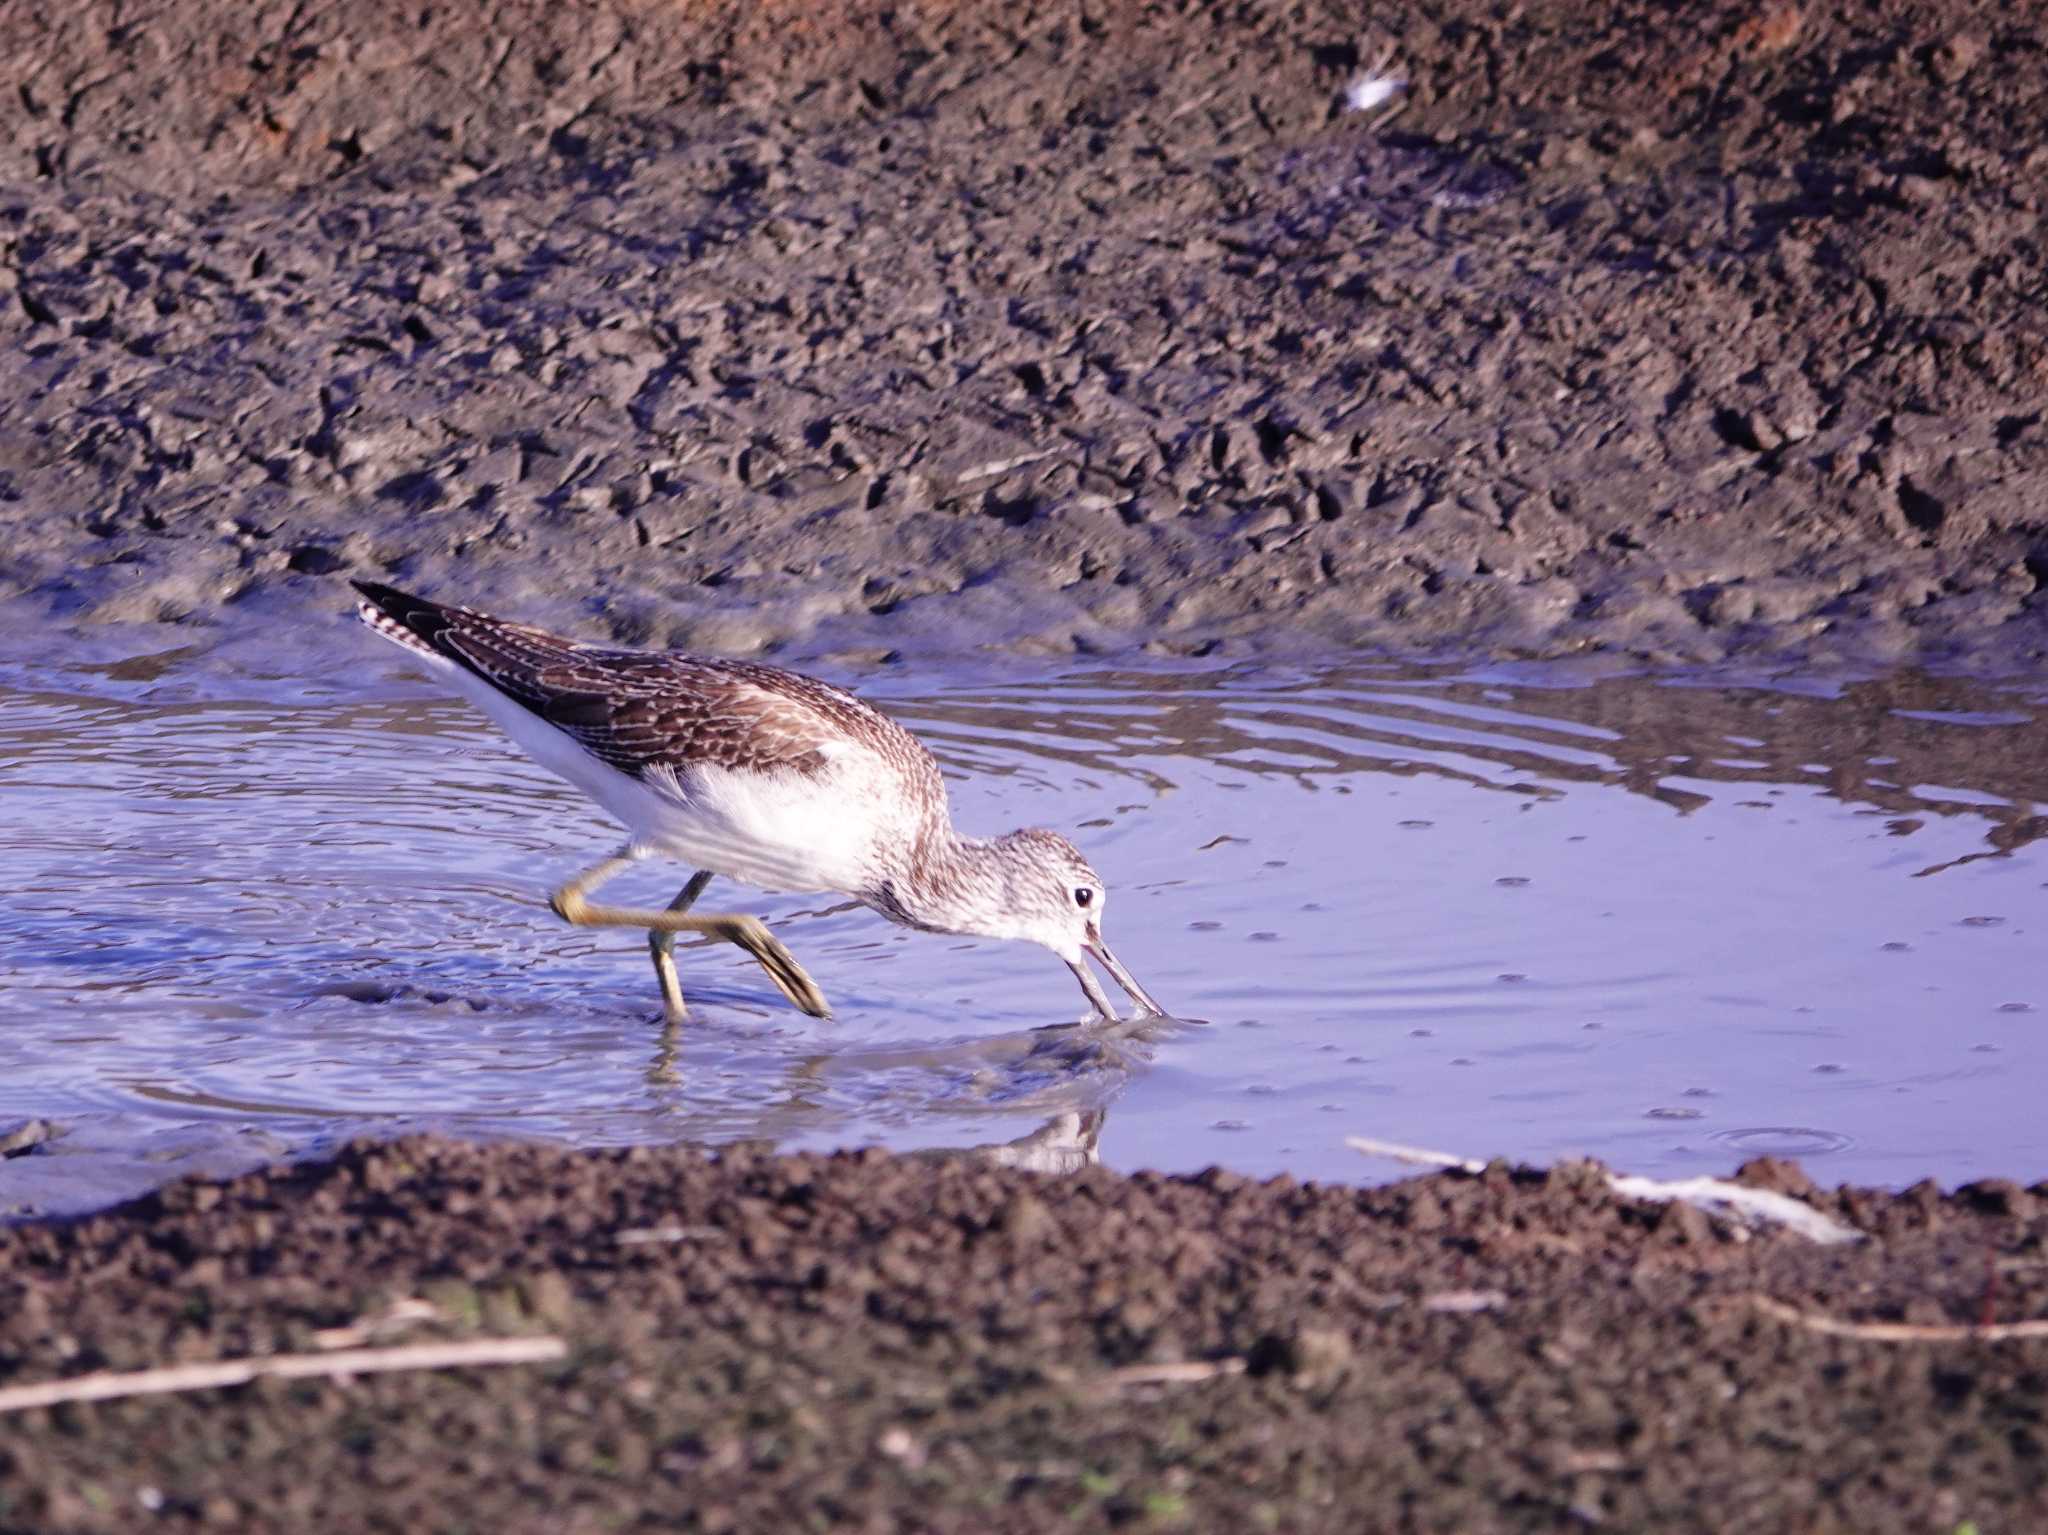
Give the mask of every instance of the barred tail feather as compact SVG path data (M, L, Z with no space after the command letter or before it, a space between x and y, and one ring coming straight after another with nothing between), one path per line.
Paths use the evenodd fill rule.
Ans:
M378 635L441 667L449 667L455 664L432 643L434 636L447 626L445 614L439 606L376 583L351 581L365 600L358 605L359 618Z

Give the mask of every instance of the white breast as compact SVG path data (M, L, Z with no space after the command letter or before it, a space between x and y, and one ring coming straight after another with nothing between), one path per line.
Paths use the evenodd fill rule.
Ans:
M899 790L882 758L854 741L838 742L827 748L828 767L818 774L757 773L700 765L679 774L657 770L644 779L634 778L590 755L578 742L459 666L444 662L435 668L443 679L482 710L538 763L576 786L624 826L636 847L769 890L794 892L859 891L873 875L877 838L908 834Z
M874 780L881 763L863 748L850 744L839 750L823 772L806 775L786 770L764 773L697 765L678 775L655 774L648 792L658 802L644 831L636 828L636 835L664 854L772 891L860 891L873 879L877 837L887 835L886 823L866 813L878 803L889 803Z

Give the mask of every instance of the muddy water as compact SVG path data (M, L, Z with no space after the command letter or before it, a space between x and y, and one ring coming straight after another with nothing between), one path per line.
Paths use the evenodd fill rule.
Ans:
M850 905L713 886L725 906L769 915L837 1007L829 1024L795 1015L736 950L684 949L696 1019L678 1034L659 1026L644 946L626 934L569 931L547 913L545 891L616 841L599 815L428 684L351 651L348 671L308 661L273 677L181 671L179 659L13 679L0 716L0 1129L40 1119L56 1137L0 1164L0 1213L75 1208L159 1181L412 1127L578 1141L765 1138L786 1146L994 1147L1017 1161L1190 1169L1212 1164L1351 1180L1387 1173L1343 1148L1347 1133L1537 1160L1584 1152L1655 1174L1722 1171L1761 1151L1802 1157L1818 1177L1889 1182L2048 1173L2048 1123L2034 1101L2048 1070L2048 983L2042 982L2048 729L2038 689L1901 678L1821 688L1406 666L945 676L891 668L856 680L940 754L968 830L1042 822L1072 831L1113 886L1106 924L1115 948L1179 1019L1112 1030L1073 1027L1082 999L1056 958L1020 947L906 933ZM664 901L682 875L648 869L613 886L620 897Z

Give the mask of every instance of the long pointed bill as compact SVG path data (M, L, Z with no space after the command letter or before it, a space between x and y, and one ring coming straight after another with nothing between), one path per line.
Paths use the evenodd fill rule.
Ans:
M1092 972L1083 960L1067 960L1068 965L1090 1003L1103 1020L1115 1021L1119 1016Z
M1085 945L1087 952L1100 962L1120 987L1146 1012L1166 1017L1166 1010L1155 1001L1115 957L1097 936ZM1102 1005L1098 999L1097 1005L1100 1009ZM1105 1016L1115 1016L1106 1012Z

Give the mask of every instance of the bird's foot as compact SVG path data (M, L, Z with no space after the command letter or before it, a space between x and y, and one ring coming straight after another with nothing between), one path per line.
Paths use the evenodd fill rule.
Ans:
M726 937L754 957L791 1003L810 1016L828 1019L831 1011L824 995L797 960L758 918L743 916L734 918Z

